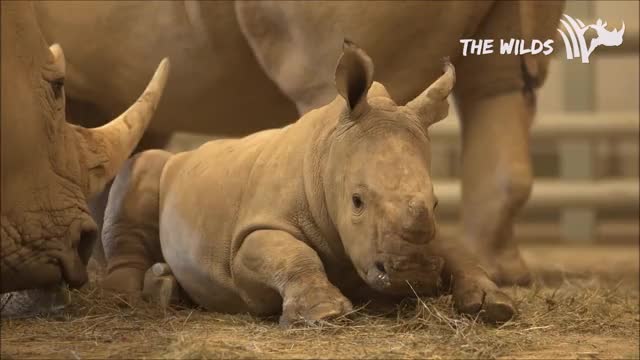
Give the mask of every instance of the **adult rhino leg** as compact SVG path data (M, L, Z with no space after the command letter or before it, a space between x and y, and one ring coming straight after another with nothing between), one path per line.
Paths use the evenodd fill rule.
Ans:
M444 258L444 265L442 276L445 287L451 289L456 309L461 313L476 316L488 322L504 322L515 316L517 312L515 305L510 297L501 291L481 266L477 258L463 246L455 240L440 241L440 239L435 239L429 246L428 254Z
M300 19L291 19L297 13L302 15L306 13L304 6L296 3L255 1L236 1L234 5L239 26L260 65L267 75L297 107L298 113L302 115L331 101L336 95L334 80L335 72L335 62L340 56L344 35L337 26L325 26L308 32L308 27L300 26ZM328 21L323 25L329 25Z
M529 149L529 130L533 114L530 100L521 92L510 92L461 104L463 149L462 156L462 211L463 237L468 245L476 250L482 264L496 284L505 285L513 284L528 285L531 280L530 274L513 239L514 220L518 212L527 201L532 187L532 173Z
M243 299L255 313L262 314L272 313L278 309L282 300L282 315L280 319L281 325L287 326L300 322L312 324L317 321L333 318L347 313L352 310L351 302L328 280L322 263L316 252L303 242L284 231L272 230L260 230L252 233L246 238L233 260L232 270L234 279Z
M105 214L102 236L107 264L107 274L102 283L102 287L106 289L129 294L140 295L142 290L145 273L154 263L163 261L160 247L158 223L159 219L159 190L160 178L164 164L172 154L161 150L151 150L136 155L127 161L116 178L111 188Z

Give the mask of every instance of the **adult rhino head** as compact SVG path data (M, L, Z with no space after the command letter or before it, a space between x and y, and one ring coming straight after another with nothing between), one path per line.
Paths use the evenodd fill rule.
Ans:
M160 99L169 71L168 59L162 61L153 78L138 101L119 117L100 128L88 129L68 124L65 119L65 95L64 90L65 58L59 45L47 46L37 24L31 2L13 1L1 4L1 46L2 50L1 73L1 266L1 292L44 287L65 281L72 286L81 286L87 279L86 267L97 227L87 209L87 199L98 193L114 177L122 163L126 160L142 136Z
M442 75L421 94L403 106L398 106L390 97L383 85L373 81L373 63L365 51L346 41L345 48L336 71L337 102L341 104L342 110L328 153L323 176L324 188L329 215L336 227L345 250L360 276L373 288L390 293L407 292L406 280L422 281L427 293L433 291L443 266L443 259L429 256L427 245L436 235L435 209L437 205L430 174L430 143L428 127L447 116L449 106L447 98L455 82L454 67L447 61Z

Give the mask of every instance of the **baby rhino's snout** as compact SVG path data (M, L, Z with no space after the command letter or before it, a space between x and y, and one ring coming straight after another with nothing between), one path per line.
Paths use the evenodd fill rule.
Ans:
M429 242L435 235L435 223L433 215L433 206L430 201L426 200L423 196L414 196L407 202L406 209L402 223L402 238L410 243L419 244L424 244Z

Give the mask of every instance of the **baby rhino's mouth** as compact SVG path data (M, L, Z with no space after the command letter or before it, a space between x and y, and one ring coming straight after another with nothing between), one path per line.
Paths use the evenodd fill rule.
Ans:
M391 285L391 281L388 273L382 261L375 261L373 266L367 273L367 283L375 289L383 291Z
M366 275L366 281L374 289L388 294L402 296L412 295L416 294L422 296L434 296L438 294L441 284L441 273L444 265L444 261L441 257L431 256L421 254L408 256L403 256L387 254L381 254L370 268Z

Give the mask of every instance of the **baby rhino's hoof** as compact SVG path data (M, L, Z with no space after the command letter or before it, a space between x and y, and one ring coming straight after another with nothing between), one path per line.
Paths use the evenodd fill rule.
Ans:
M284 327L289 327L295 325L317 325L319 321L334 319L352 311L352 305L350 301L340 293L340 291L334 287L318 287L304 288L296 295L289 296L284 299L283 308L283 312L280 318L280 325Z
M142 296L144 300L159 304L162 308L166 308L171 304L176 304L179 300L179 286L169 267L166 263L155 263L145 274L144 283Z
M461 285L454 293L454 302L456 307L460 313L472 315L478 315L484 321L492 323L503 323L513 318L517 313L516 307L510 297L498 289L489 279L476 283Z
M494 323L503 323L513 318L516 314L516 309L511 299L505 294L498 290L493 290L486 292L480 291L467 294L456 306L461 313L472 315L478 314L481 319L487 322Z

